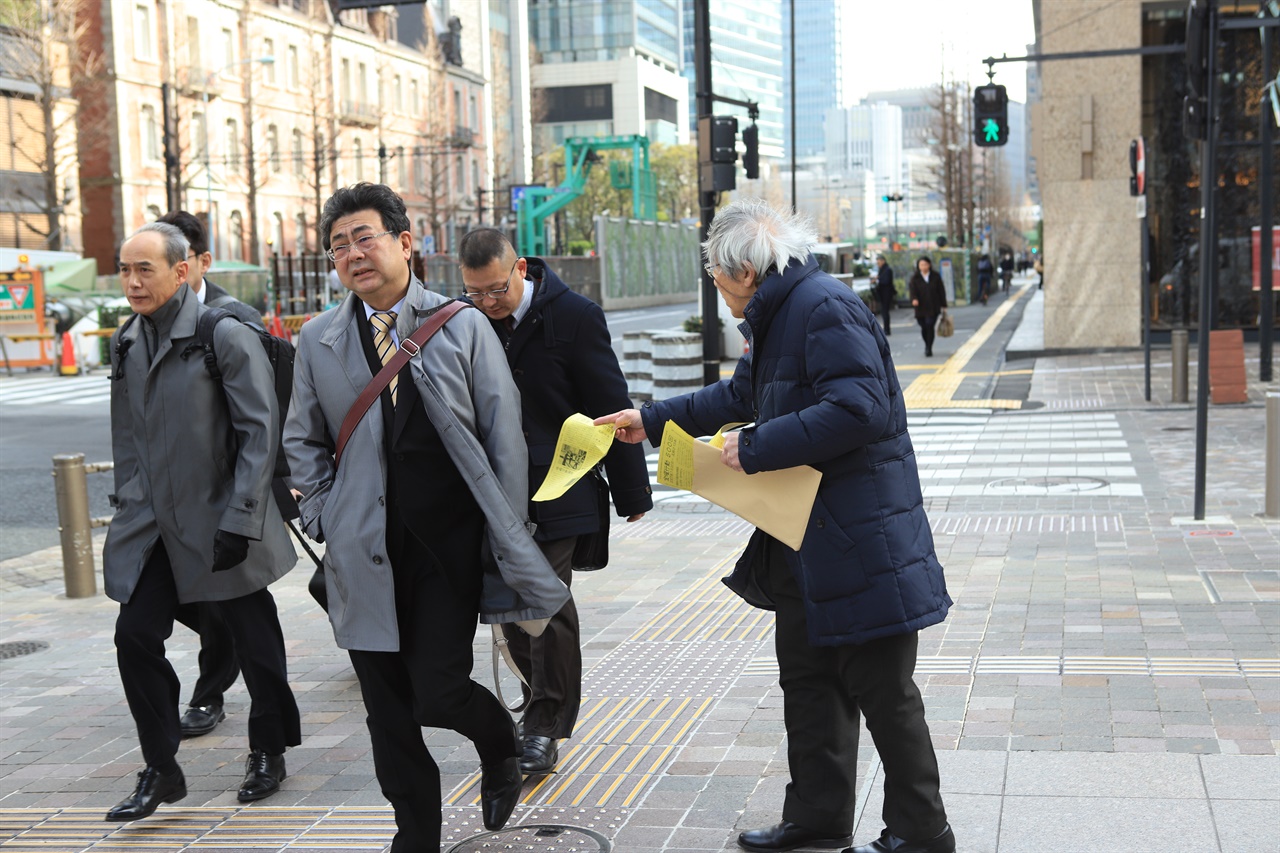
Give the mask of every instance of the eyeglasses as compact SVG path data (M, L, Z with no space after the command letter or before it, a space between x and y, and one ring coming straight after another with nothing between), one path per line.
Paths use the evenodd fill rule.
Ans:
M464 291L464 295L473 301L478 299L485 298L496 300L509 291L511 277L515 269L519 262L519 257L513 264L506 278L507 285L501 289L497 289L486 291Z
M333 246L325 254L333 261L345 259L353 248L357 249L363 254L369 252L373 247L377 239L383 236L397 232L391 231L380 232L380 233L362 236L352 241L352 243Z
M720 264L709 264L704 264L703 268L708 276L714 278L716 272L722 268Z

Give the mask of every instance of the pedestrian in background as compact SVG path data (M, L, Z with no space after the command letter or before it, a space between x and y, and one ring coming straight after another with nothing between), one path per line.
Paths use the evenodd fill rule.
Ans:
M980 258L977 266L978 282L978 298L984 306L987 304L991 288L994 268L989 255L984 253Z
M1014 273L1015 262L1012 253L1005 252L1001 258L999 267L1001 276L1003 292L1008 293L1011 288L1011 284Z
M288 680L284 643L275 603L266 586L289 571L297 561L271 490L280 420L271 364L253 332L240 323L220 322L213 327L221 381L212 379L202 357L191 358L198 318L206 311L187 284L189 244L179 229L165 222L145 225L120 246L120 278L135 317L112 336L111 416L116 508L103 549L104 582L108 596L121 603L114 636L121 679L146 763L133 793L107 813L107 821L136 820L186 796L185 778L176 760L180 737L178 679L164 652L179 606L196 602L215 602L232 634L252 703L248 724L250 753L237 799L246 803L275 793L286 776L284 750L300 743L300 717Z
M909 283L909 293L917 321L920 326L925 348L925 356L931 358L937 320L947 305L945 286L939 273L932 269L931 259L927 256L922 256L917 261L916 270Z
M893 272L886 259L881 253L875 257L878 269L876 290L878 303L883 324L883 331L886 336L890 335L890 322L891 314L896 298L896 291Z
M883 816L886 826L879 839L852 853L953 853L956 844L939 794L939 772L919 690L913 679L919 630L943 621L951 604L924 508L902 394L888 345L867 306L835 278L820 271L812 252L817 235L806 221L749 198L717 212L704 247L709 272L734 317L745 319L752 350L739 361L733 377L689 394L597 419L596 423L613 423L622 442L659 441L668 420L694 435L714 433L727 423L755 422L725 436L721 462L746 474L810 464L824 473L799 552L756 529L727 584L752 605L776 611L775 643L783 698L790 778L779 824L740 833L737 844L749 851L784 851L802 847L837 848L850 843L854 819L860 712L880 756L885 776Z
M529 452L529 479L531 490L543 482L550 468L563 422L577 412L593 417L631 406L626 383L615 354L603 311L597 304L568 288L541 258L520 258L502 231L485 227L465 234L458 251L466 297L488 317L495 334L502 342L520 397L524 436ZM552 773L558 761L558 740L572 736L581 700L582 666L580 628L576 606L571 598L552 619L546 631L536 639L512 623L502 626L513 659L526 678L521 769L527 775ZM574 556L580 537L608 536L608 521L600 518L601 500L607 506L610 492L618 515L636 522L653 506L647 466L642 448L615 442L604 460L608 485L595 474L587 475L556 500L529 503L529 517L537 526L535 538L560 580L571 586Z
M343 302L301 326L292 400L284 438L294 488L301 492L301 519L308 537L327 544L323 560L334 639L347 651L361 686L378 782L394 810L397 830L391 853L438 851L441 843L442 797L439 768L424 743L422 727L452 728L472 742L481 762L480 799L485 829L504 827L518 802L523 781L515 724L499 699L471 678L477 617L500 621L548 620L570 597L532 539L527 520L528 460L520 424L520 400L500 345L481 313L468 307L457 313L419 348L407 340L431 315L453 301L425 289L409 268L413 242L404 201L386 185L362 183L337 191L324 205L320 226L323 244L349 294ZM338 464L336 440L356 399L399 349L412 354L359 419Z

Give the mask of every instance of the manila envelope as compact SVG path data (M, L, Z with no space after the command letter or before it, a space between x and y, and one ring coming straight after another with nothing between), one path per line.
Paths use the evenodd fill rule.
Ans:
M713 444L695 439L670 420L664 428L657 478L661 484L689 490L730 511L761 529L794 550L800 550L822 475L814 468L807 466L748 474L731 469L720 461L721 450Z

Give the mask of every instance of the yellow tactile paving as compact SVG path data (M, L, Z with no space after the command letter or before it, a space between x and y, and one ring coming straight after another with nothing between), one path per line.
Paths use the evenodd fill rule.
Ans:
M1030 287L1023 287L1012 293L973 334L936 370L917 376L904 391L904 401L908 409L965 408L1020 409L1022 404L1019 400L955 400L954 394L966 377L991 374L965 372L964 368L982 346L988 341L1004 318L1019 300L1029 292ZM932 365L901 366L900 370L923 369ZM1000 375L1008 375L1027 371L1011 371Z

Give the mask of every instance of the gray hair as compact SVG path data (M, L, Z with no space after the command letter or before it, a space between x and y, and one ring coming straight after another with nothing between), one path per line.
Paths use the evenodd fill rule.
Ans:
M172 267L188 258L190 242L179 228L171 224L163 222L151 222L137 229L130 237L131 238L147 232L157 232L164 238L164 253L166 262Z
M749 198L734 202L716 214L703 247L708 263L719 266L729 276L736 277L742 273L746 264L752 265L759 279L763 279L772 267L782 272L793 260L806 260L817 241L816 230L808 219L797 214L778 211L761 199Z

